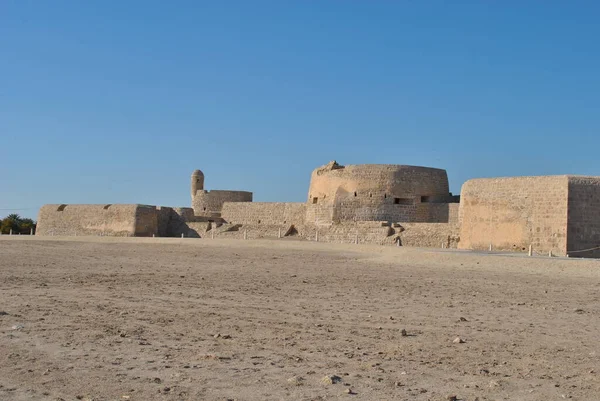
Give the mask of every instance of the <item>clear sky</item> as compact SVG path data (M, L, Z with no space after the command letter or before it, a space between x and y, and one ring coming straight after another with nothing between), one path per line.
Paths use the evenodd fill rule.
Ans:
M305 201L311 170L334 159L343 164L376 163L409 164L446 168L452 191L458 193L464 180L476 177L559 174L600 175L600 23L600 3L596 1L296 1L90 1L0 0L0 213L0 217L16 207L23 216L33 217L44 203L141 203L174 206L189 206L189 176L196 167L205 172L207 189L238 189L254 191L255 201Z

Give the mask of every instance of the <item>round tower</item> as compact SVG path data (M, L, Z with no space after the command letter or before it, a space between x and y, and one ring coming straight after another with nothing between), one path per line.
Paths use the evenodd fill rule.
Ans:
M191 178L191 194L192 198L194 198L198 190L203 190L204 188L204 175L202 171L200 170L196 170L192 173Z

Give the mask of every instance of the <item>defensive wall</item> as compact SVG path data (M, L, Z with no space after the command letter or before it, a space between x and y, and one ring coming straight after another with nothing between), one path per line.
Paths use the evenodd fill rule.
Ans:
M202 237L261 238L292 237L329 242L395 244L406 246L459 248L526 252L531 245L534 253L600 258L600 177L566 176L516 177L468 180L462 187L461 196L453 196L449 191L448 178L445 170L425 167L398 165L340 165L333 161L312 171L306 203L252 202L253 194L247 191L204 190L204 173L197 169L191 176L191 207L174 208L143 205L46 205L40 209L36 235L88 235Z
M51 204L42 206L39 212L36 235L58 235L67 236L96 235L125 236L151 236L156 229L157 223L156 216L152 211L154 207L132 204L81 205Z
M600 177L568 176L568 201L567 252L570 256L579 257L592 257L596 258L600 257L600 223Z
M567 255L568 187L569 176L544 176L542 177L518 177L468 180L462 187L460 212L461 218L460 240L459 247L463 249L489 249L490 244L495 250L527 251L530 244L536 252L547 254L552 251L554 255Z
M135 204L90 204L86 205L76 204L51 204L42 206L39 212L36 235L45 236L125 236L148 237L154 236L165 237L181 237L182 233L186 237L201 237L207 229L208 220L194 215L192 208L174 208Z
M304 224L306 209L306 205L302 203L257 202L224 202L222 209L221 216L225 222L231 223L248 224L256 224L279 225L294 224L299 225Z

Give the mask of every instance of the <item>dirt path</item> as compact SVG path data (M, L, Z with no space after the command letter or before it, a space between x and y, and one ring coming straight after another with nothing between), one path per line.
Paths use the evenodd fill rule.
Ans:
M490 256L396 248L270 241L79 238L74 240L40 240L4 237L0 239L0 400L317 400L342 399L379 400L445 400L453 394L460 400L600 400L600 261L586 261ZM323 383L327 375L335 384ZM458 336L466 342L453 343Z

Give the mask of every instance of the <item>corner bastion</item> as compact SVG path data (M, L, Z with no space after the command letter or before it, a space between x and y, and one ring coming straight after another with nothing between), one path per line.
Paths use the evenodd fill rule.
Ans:
M307 221L312 221L319 225L348 221L428 222L448 222L449 214L448 203L457 203L458 199L450 194L447 173L442 169L416 166L398 165L382 165L372 164L343 166L334 161L312 171L308 195L308 210ZM431 205L445 205L444 207ZM442 212L445 206L446 212Z

